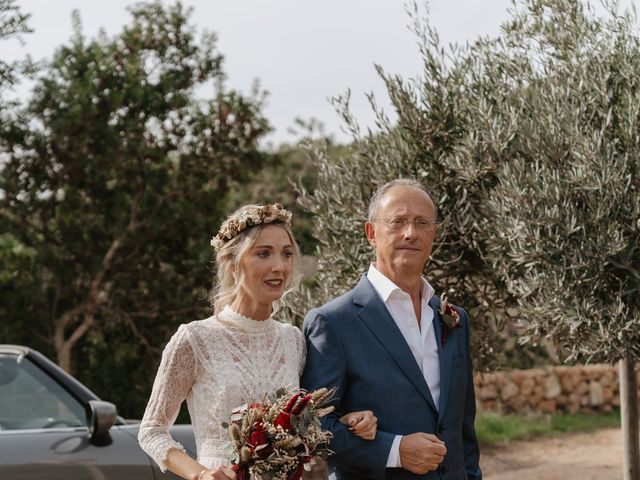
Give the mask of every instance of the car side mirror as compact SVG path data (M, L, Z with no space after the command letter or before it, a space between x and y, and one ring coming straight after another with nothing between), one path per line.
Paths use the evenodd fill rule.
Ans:
M96 400L90 400L87 405L86 411L89 439L92 443L109 436L109 429L113 426L117 419L117 409L115 405L108 402Z

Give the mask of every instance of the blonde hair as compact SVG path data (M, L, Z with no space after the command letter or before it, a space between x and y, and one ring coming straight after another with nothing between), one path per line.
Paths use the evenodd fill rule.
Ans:
M216 313L221 311L224 307L233 303L244 282L244 273L241 266L243 258L255 244L260 232L269 225L275 225L285 230L288 234L293 247L292 266L291 273L285 286L285 291L282 297L274 302L272 306L274 313L284 304L283 298L298 286L302 275L299 267L301 254L299 247L289 226L282 222L265 223L249 227L243 230L216 250L216 257L215 261L216 269L214 284L209 296L210 303ZM248 205L233 213L229 218L239 215L246 209L255 207L255 205Z

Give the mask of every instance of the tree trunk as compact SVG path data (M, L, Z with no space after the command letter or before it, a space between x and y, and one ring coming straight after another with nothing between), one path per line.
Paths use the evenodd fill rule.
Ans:
M67 372L72 373L71 356L71 352L76 343L82 338L95 323L95 318L93 313L86 313L82 318L82 322L73 331L69 337L65 337L65 328L67 324L64 320L64 316L55 323L54 330L54 344L56 349L58 364ZM91 307L93 312L97 307L97 303ZM69 318L72 312L68 312Z
M102 260L101 267L96 273L89 286L86 299L54 321L54 345L56 349L58 364L65 370L71 374L71 354L74 346L93 326L95 322L95 316L100 306L108 302L111 286L105 283L105 279L127 236L137 228L139 224L137 219L138 209L145 188L143 187L136 195L132 203L128 225L123 233L113 240ZM69 326L77 322L78 320L82 321L67 338L65 334Z
M640 480L640 438L638 410L638 391L637 376L635 370L635 364L630 353L626 353L619 365L621 417L622 429L624 447L623 480Z
M71 350L70 346L65 344L61 349L57 351L57 362L59 366L69 373L71 373Z

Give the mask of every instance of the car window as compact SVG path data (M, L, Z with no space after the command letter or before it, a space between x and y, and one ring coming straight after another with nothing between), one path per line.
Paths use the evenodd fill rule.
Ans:
M0 430L10 430L73 427L86 426L85 412L83 405L69 393L27 358L14 355L0 354Z

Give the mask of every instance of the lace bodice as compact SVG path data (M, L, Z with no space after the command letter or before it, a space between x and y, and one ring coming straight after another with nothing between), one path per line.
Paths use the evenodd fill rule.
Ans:
M168 451L175 448L185 451L183 447L171 437L169 431L177 416L182 402L186 399L194 431L199 462L208 468L227 463L224 452L229 433L220 424L227 419L234 408L251 401L262 400L264 396L282 386L298 387L305 359L305 345L302 333L295 327L270 319L258 321L243 317L227 307L217 315L210 318L181 325L165 348L139 432L139 444L158 464L164 472Z

